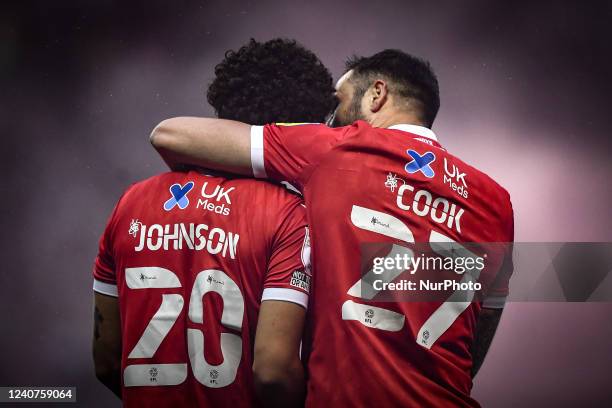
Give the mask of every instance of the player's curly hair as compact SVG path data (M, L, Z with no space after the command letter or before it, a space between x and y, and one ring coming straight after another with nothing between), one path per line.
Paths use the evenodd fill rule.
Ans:
M331 74L314 53L292 40L278 38L262 43L252 40L237 51L228 50L223 61L215 67L215 78L208 88L207 99L214 108L219 118L235 120L255 125L261 125L274 122L324 122L326 117L334 109L335 101Z

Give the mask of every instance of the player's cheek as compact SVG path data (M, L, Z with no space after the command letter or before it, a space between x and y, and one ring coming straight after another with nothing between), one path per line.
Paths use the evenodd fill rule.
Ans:
M348 104L345 102L341 102L338 106L336 111L336 115L337 121L343 124L346 122L347 116Z

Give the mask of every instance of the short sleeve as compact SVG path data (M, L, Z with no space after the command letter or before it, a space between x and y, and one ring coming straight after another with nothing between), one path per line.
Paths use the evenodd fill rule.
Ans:
M275 124L263 126L251 126L251 161L254 175L258 178L266 178L280 182L285 181L302 188L302 174L307 167L318 163L322 156L346 136L347 132L346 128L333 128L320 124Z
M269 261L261 301L272 300L278 300L292 302L307 308L312 274L310 263L310 243L309 230L307 226L304 207L296 199L296 204L280 223L275 234L272 251Z
M116 216L119 204L117 204L107 223L105 230L99 242L98 253L94 262L93 273L94 280L93 287L94 291L106 295L117 297L118 295L115 266L112 244L112 239L113 231L116 220Z
M504 226L506 238L503 244L504 258L500 269L493 283L490 287L485 298L483 299L482 306L486 308L499 309L504 308L509 292L509 281L514 269L513 260L514 223L513 211L510 203L509 205L509 215Z

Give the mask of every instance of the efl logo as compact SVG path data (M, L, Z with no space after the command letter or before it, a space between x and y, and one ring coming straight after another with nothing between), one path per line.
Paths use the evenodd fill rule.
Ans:
M436 157L434 153L429 151L422 155L412 149L407 150L408 155L412 157L413 160L407 164L406 163L405 169L410 175L419 171L423 173L426 177L431 178L435 177L435 173L430 164L435 161Z
M164 210L168 211L172 210L177 205L181 210L186 208L189 204L189 200L187 194L193 189L194 185L194 181L189 181L183 186L177 183L172 185L169 189L172 197L165 202L163 206Z

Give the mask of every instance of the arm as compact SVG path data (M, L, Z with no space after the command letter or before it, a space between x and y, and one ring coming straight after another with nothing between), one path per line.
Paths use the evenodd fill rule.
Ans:
M511 214L508 224L508 244L500 246L496 245L490 248L491 252L503 251L503 261L500 270L488 291L487 297L483 299L482 306L476 325L476 330L471 350L473 363L471 373L473 379L476 376L483 363L497 329L509 291L509 282L513 269L513 258L512 254L513 248L513 221Z
M494 336L502 314L503 309L495 309L483 307L478 318L475 337L472 346L472 356L473 360L472 371L472 378L474 378L482 365Z
M333 129L321 124L296 123L292 124L275 124L263 126L252 126L239 122L227 120L186 117L179 117L163 121L154 129L149 140L172 170L180 169L182 165L194 166L278 181L287 181L300 188L306 168L316 165L334 146L346 138L354 134L359 126L351 126Z
M121 399L121 334L119 310L117 298L94 292L94 326L93 349L93 356L96 376L101 382Z
M252 175L251 158L250 126L240 122L218 119L186 117L178 117L162 121L152 132L150 138L151 143L171 169L176 169L185 164L246 175Z
M255 341L253 371L256 391L264 406L303 406L305 392L304 371L299 356L299 350L306 310L302 306L289 302L269 300L262 302L259 317Z
M310 255L309 236L306 220L305 210L299 199L279 189L281 193L282 205L264 213L269 221L268 232L272 246L261 299L258 324L255 337L253 370L255 387L260 400L264 406L303 406L305 393L304 372L299 353L310 288Z

